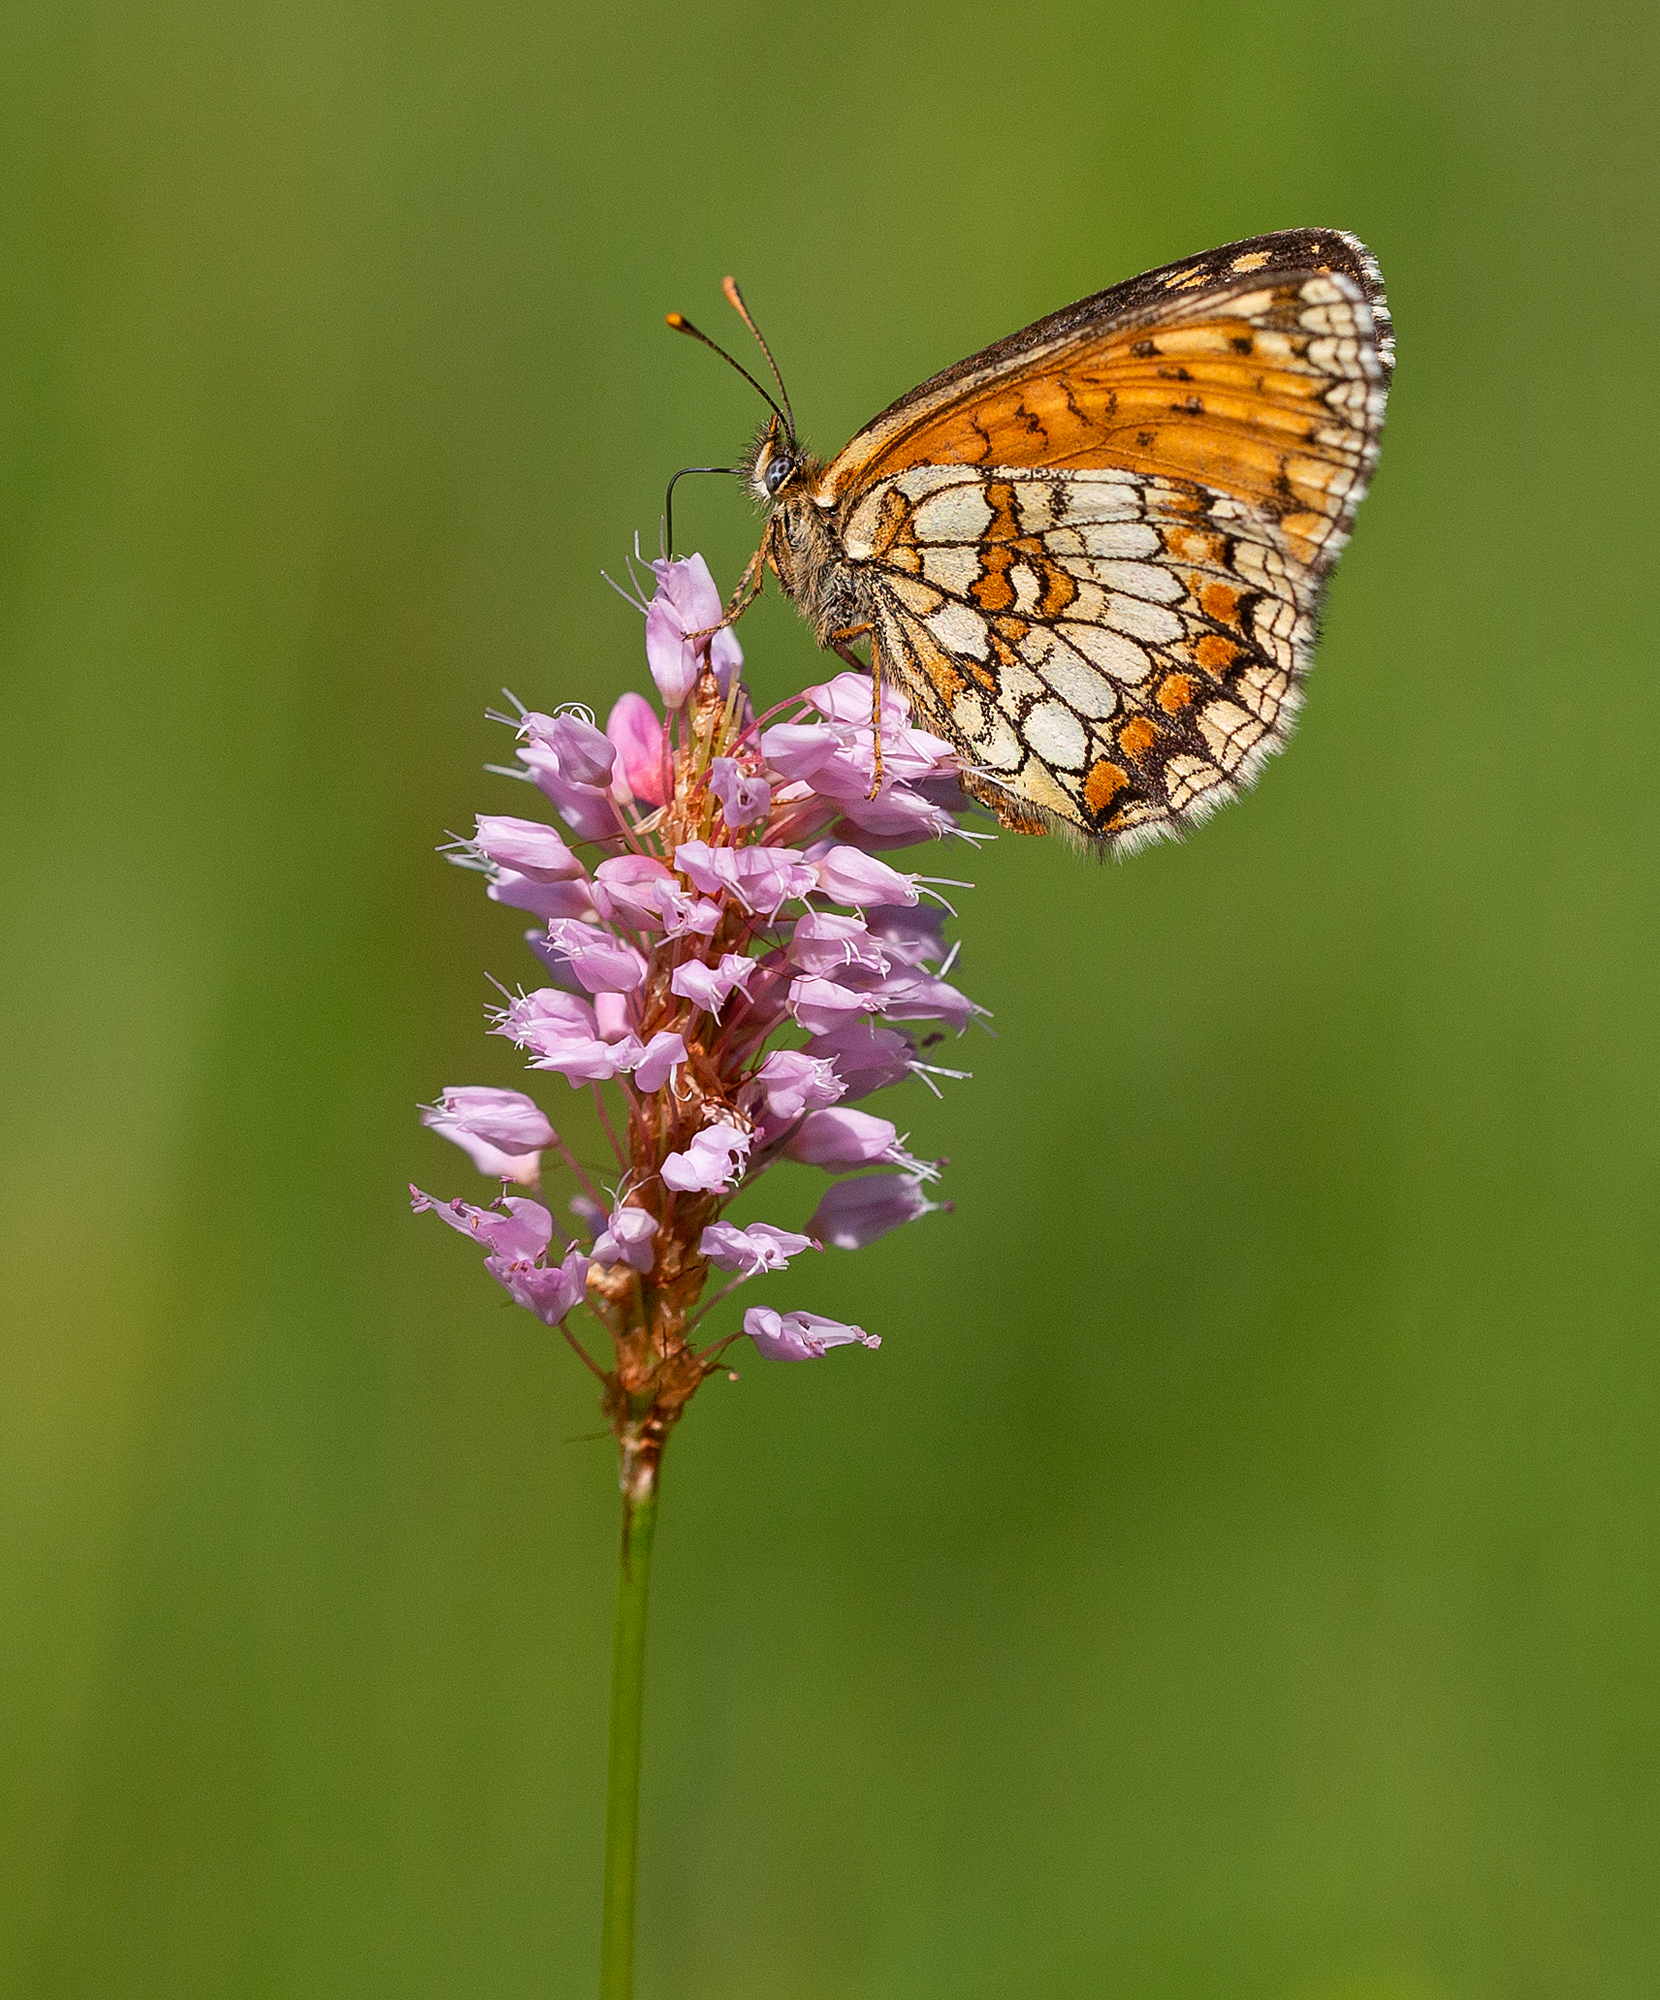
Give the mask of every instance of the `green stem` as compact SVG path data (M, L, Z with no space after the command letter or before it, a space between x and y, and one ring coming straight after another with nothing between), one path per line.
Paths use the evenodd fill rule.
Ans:
M657 1503L657 1463L654 1457L634 1459L626 1469L623 1491L619 1584L615 1625L609 1749L602 1933L601 2000L632 2000L640 1759L648 1585Z

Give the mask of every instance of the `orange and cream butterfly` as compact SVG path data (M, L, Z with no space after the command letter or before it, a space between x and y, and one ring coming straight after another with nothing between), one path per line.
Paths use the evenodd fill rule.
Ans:
M867 641L878 700L884 681L904 693L915 721L952 743L964 761L963 785L1011 829L1060 832L1113 852L1177 834L1238 794L1288 736L1310 661L1321 594L1374 467L1393 362L1393 331L1376 260L1351 234L1296 229L1260 236L1155 270L1063 309L942 372L896 401L827 462L803 450L778 368L730 278L724 289L767 355L781 403L717 346L773 407L738 471L768 515L761 542L725 617L741 616L771 568L826 647L863 670L854 642ZM716 347L679 313L668 323Z

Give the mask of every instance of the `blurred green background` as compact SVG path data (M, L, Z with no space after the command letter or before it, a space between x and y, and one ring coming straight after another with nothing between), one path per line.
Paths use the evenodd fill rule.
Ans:
M527 973L516 921L432 853L476 809L519 810L488 703L608 702L641 677L640 626L597 577L655 524L667 472L731 455L757 416L745 387L660 325L673 306L730 335L716 281L738 270L823 450L925 374L1076 295L1231 237L1308 222L1356 229L1383 260L1403 356L1379 478L1335 586L1304 727L1255 793L1187 844L1102 870L1049 843L1002 839L970 871L963 981L997 1019L963 1049L974 1083L898 1111L922 1152L949 1152L956 1211L768 1292L883 1332L883 1349L711 1384L669 1454L649 1671L641 2000L969 2000L1065 1994L1160 2000L1618 2000L1660 1992L1660 1363L1655 1338L1660 1062L1653 634L1655 15L1637 6L1196 4L570 6L458 0L13 0L0 31L0 755L4 755L0 1465L0 1989L36 2000L584 1995L594 1989L615 1489L587 1378L402 1191L483 1187L413 1114L444 1083L515 1081L517 1057L481 1032L486 977ZM687 488L682 537L732 580L755 532L738 495L712 480ZM806 630L774 600L742 634L762 693L820 676ZM782 1223L807 1213L806 1175L763 1204Z

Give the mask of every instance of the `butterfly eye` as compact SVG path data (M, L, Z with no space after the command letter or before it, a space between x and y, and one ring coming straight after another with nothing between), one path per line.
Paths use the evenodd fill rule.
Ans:
M783 485L795 470L795 462L788 454L778 453L770 459L762 475L764 487L769 497L775 496Z

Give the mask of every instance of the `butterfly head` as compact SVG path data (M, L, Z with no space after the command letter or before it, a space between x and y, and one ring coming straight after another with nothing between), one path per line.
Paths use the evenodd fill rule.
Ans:
M782 504L800 485L806 460L795 439L784 424L775 416L761 427L738 469L752 497L759 504L770 507Z

